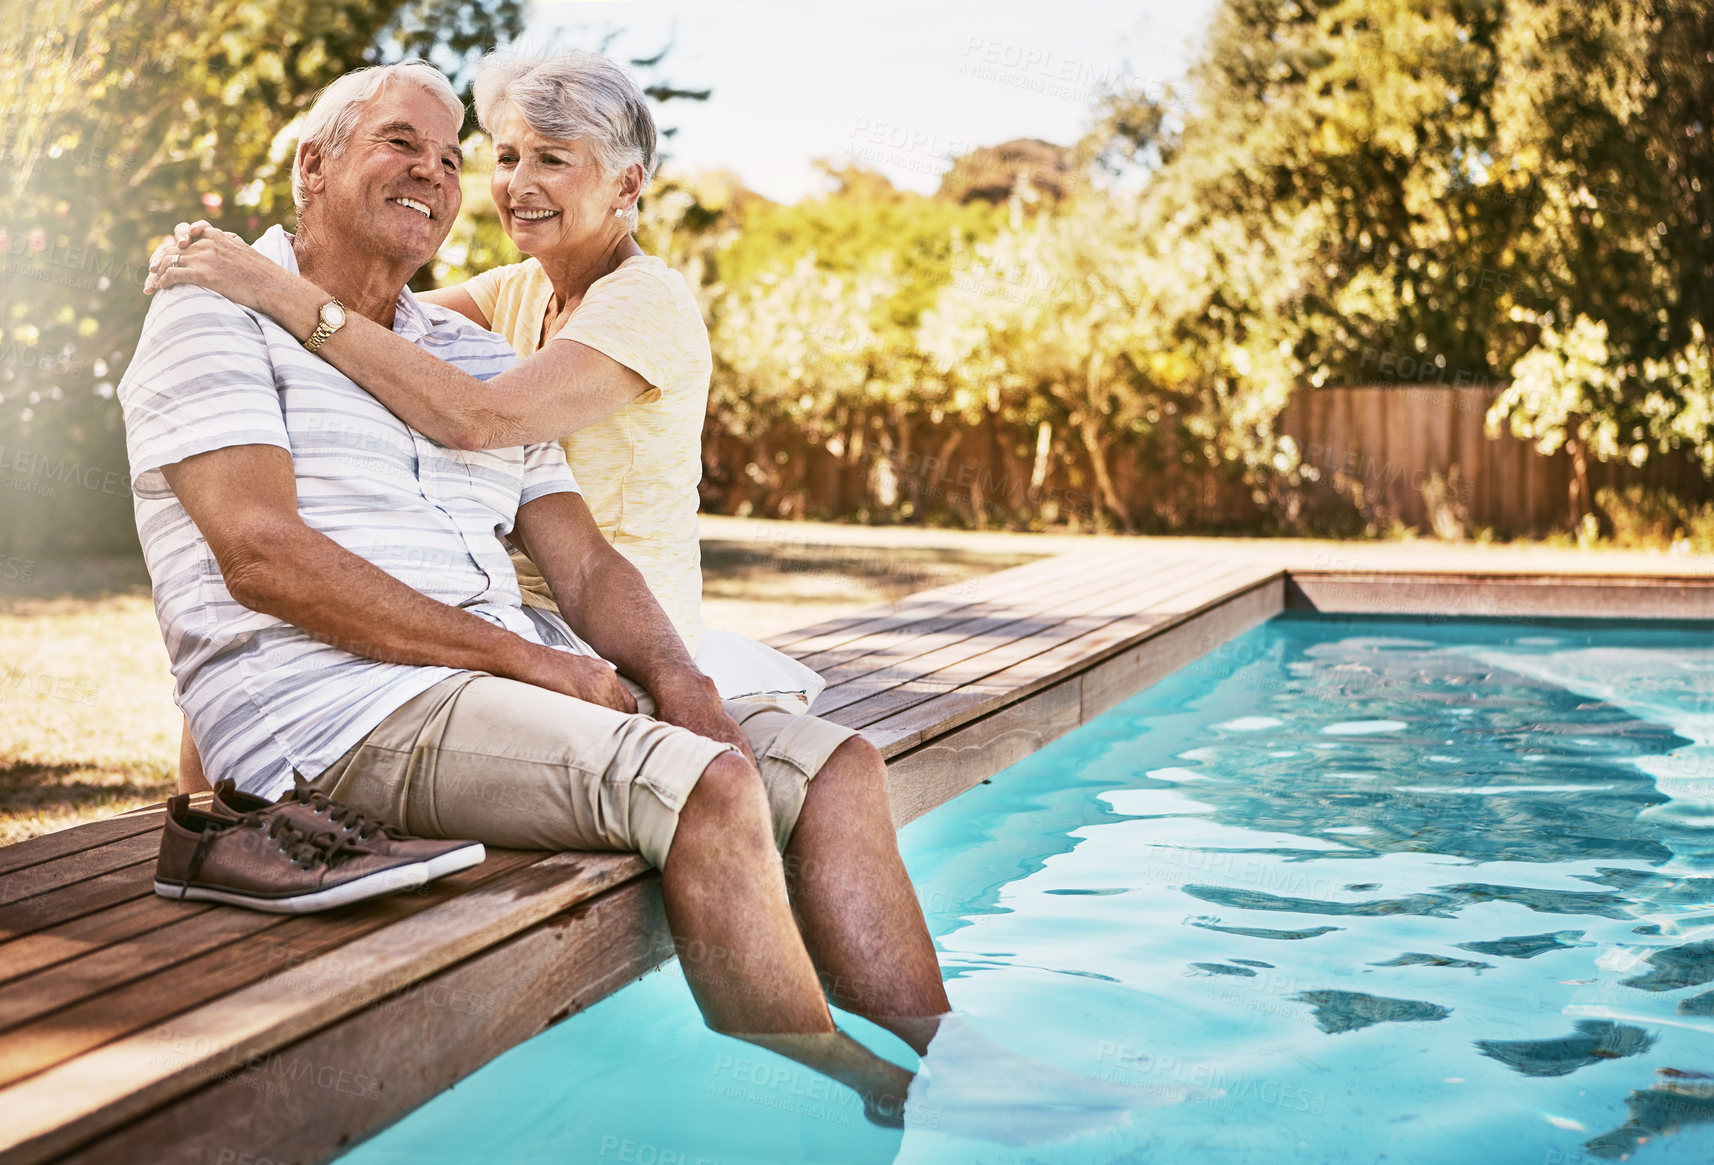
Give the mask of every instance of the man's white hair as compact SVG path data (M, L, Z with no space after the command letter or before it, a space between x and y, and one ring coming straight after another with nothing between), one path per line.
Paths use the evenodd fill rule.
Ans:
M307 113L301 134L298 155L293 159L292 186L294 204L301 213L305 203L305 191L300 166L303 145L312 144L329 157L338 157L342 154L366 104L375 98L386 85L394 81L415 86L441 99L462 127L465 108L445 75L426 60L414 58L389 65L364 67L342 75L323 89Z
M473 87L478 122L492 137L495 125L507 107L515 108L532 131L550 139L586 141L608 178L634 164L642 166L642 188L646 189L659 163L657 128L644 93L626 70L607 56L575 49L549 57L525 57L493 52L483 59L476 72ZM634 201L623 217L628 229L636 230L637 208Z

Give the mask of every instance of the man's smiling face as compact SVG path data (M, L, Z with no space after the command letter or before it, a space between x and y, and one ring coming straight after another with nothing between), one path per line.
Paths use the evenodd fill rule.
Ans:
M343 248L415 270L433 257L450 230L461 204L459 131L462 125L443 101L415 85L392 81L360 110L357 123L337 158L316 151L303 165L309 212L314 215L318 234Z

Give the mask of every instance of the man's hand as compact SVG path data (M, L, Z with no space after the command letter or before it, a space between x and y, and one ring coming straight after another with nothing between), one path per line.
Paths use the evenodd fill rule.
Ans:
M636 713L636 701L619 680L616 669L603 659L543 647L535 656L526 682L582 700L627 713Z
M688 671L683 675L658 684L649 690L656 703L656 718L687 729L703 737L728 743L739 749L753 767L757 767L757 760L741 727L726 711L712 680L698 672Z

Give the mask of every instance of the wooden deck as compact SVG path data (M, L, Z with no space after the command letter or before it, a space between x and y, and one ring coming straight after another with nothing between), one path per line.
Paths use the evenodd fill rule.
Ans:
M395 1119L511 1047L630 981L671 955L654 872L635 856L493 850L483 865L414 892L306 918L282 918L222 906L169 903L151 893L160 806L0 848L0 1163L150 1161L323 1161ZM1284 570L1279 560L1114 540L778 637L774 642L829 677L816 713L859 728L887 755L894 817L900 825L999 771L1149 684L1289 606L1351 611L1544 617L1589 614L1714 619L1714 578L1375 569Z

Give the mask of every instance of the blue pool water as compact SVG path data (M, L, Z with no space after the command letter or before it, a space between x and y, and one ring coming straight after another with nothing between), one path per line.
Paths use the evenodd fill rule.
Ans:
M1709 626L1280 618L1243 636L906 828L900 842L937 942L951 1000L975 1026L1016 1053L1126 1089L1138 1106L1130 1125L1044 1145L1004 1145L949 1135L915 1119L902 1132L871 1126L855 1093L785 1059L706 1031L675 964L509 1052L343 1159L349 1165L438 1162L620 1162L655 1165L845 1162L977 1163L1256 1162L1556 1163L1628 1159L1659 1164L1714 1161L1714 631ZM908 1069L917 1061L895 1037L845 1015L847 1030Z

